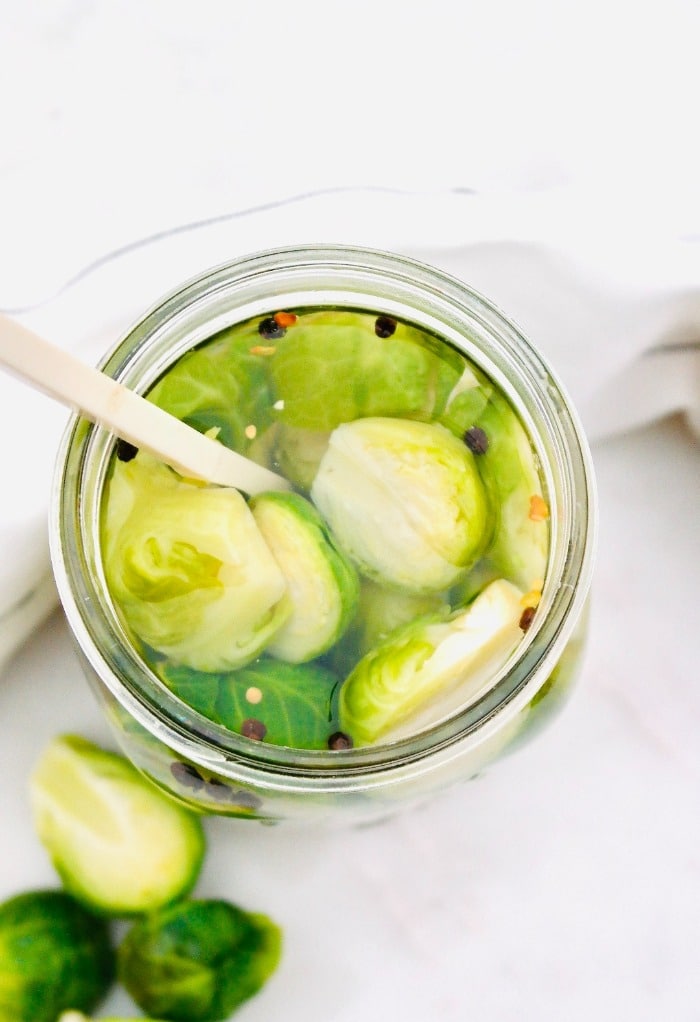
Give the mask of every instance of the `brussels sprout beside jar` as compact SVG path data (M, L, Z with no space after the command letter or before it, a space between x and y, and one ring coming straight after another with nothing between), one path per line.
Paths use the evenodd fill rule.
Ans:
M588 452L572 409L547 367L511 322L463 284L411 260L372 251L320 247L263 253L214 270L170 295L144 317L105 360L105 371L238 450L288 475L299 492L287 500L194 486L76 417L65 435L54 489L52 554L61 597L85 667L127 755L151 778L182 801L208 811L264 819L372 819L476 773L524 734L529 716L573 635L590 582L594 524L593 485Z

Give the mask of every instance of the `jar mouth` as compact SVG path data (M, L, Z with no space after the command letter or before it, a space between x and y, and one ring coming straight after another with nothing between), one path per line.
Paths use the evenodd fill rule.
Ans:
M372 249L315 245L262 252L216 267L176 288L147 312L101 360L102 371L143 394L183 353L224 328L281 307L326 306L368 309L407 320L445 339L490 375L520 413L539 457L552 510L549 561L540 607L535 622L487 691L465 707L415 734L370 746L332 751L299 749L256 742L229 731L188 707L161 682L135 651L107 593L100 553L100 498L116 437L74 414L60 444L51 497L50 548L58 589L71 630L88 662L124 708L166 742L174 739L215 761L223 759L291 774L355 775L408 763L467 739L484 739L527 704L559 657L574 628L589 589L595 542L595 492L590 453L575 411L555 374L517 327L488 300L457 279L410 258Z

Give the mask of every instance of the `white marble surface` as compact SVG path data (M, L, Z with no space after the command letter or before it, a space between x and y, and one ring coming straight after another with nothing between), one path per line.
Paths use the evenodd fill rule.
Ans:
M238 252L280 241L348 240L388 246L440 242L448 266L464 232L488 241L466 212L461 219L446 211L433 238L433 204L418 224L406 216L396 190L438 197L473 188L491 200L489 225L520 241L537 224L549 195L564 197L546 223L550 238L566 243L572 224L599 260L593 267L606 351L630 345L618 309L646 314L638 289L677 284L676 266L660 242L700 237L700 153L696 141L698 4L692 0L590 0L578 16L556 0L443 3L419 4L363 0L343 9L311 0L282 2L47 0L25 5L0 0L0 308L16 308L48 298L92 259L176 225L322 188L365 187L380 215L372 231L354 229L352 198L328 220L320 203L314 222L273 210L241 225ZM538 741L479 780L421 810L369 829L327 833L209 820L210 853L196 893L229 898L275 916L286 930L283 965L264 991L235 1017L245 1020L506 1022L695 1021L700 1017L697 950L700 945L700 691L697 680L700 448L679 419L595 445L601 502L601 532L588 656L580 685L564 714ZM0 898L56 880L32 829L26 793L28 771L53 733L72 729L107 743L108 735L77 668L59 612L28 641L0 678L1 759L3 779ZM674 330L659 329L659 340L698 340L697 287L686 296L697 246L683 249L682 304ZM109 285L96 279L100 308L85 309L81 329L108 323ZM143 283L151 301L177 281L163 280L145 248ZM656 408L653 380L644 379L638 398ZM570 317L581 295L562 294L560 312ZM103 1012L129 1010L124 995L116 993ZM611 239L638 237L626 254ZM582 376L590 360L583 344L577 352ZM68 315L58 326L62 342L74 323ZM132 313L120 297L115 319ZM569 201L581 191L589 205Z
M387 1019L497 1022L618 1020L693 1022L698 1018L697 950L700 945L700 690L697 683L698 527L692 511L700 502L700 448L679 422L669 422L595 448L601 503L601 533L589 650L580 683L567 709L537 741L475 782L453 790L429 806L368 829L332 832L265 827L238 821L208 820L210 850L196 893L224 897L277 918L286 932L283 964L263 992L235 1016L248 1022L282 1018L307 1022L380 1022ZM51 735L70 728L107 743L108 735L74 660L63 620L57 613L14 660L0 685L4 795L0 812L5 836L0 871L0 898L23 888L55 883L55 876L33 833L26 796L27 775ZM125 1012L129 1001L117 992L107 1006Z

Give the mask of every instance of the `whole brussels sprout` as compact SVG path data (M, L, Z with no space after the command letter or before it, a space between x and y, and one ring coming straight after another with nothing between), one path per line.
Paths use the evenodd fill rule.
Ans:
M266 915L249 913L223 900L185 901L145 917L133 926L118 949L118 976L133 999L148 1015L167 1018L175 1022L216 1022L227 1018L240 1005L259 991L278 965L281 953L281 930Z
M107 485L102 524L103 559L109 592L135 635L153 649L179 662L203 671L233 670L254 659L290 614L284 577L262 538L243 497L234 489L202 486L187 482L143 451L127 462L117 460Z
M115 974L115 958L106 921L96 917L65 891L27 891L0 905L0 1022L54 1022L61 1011L71 1008L89 1012L98 1005L107 993Z
M112 915L128 915L151 910L186 894L198 878L205 850L205 840L200 820L152 785L122 756L106 751L78 736L58 736L47 746L30 777L30 795L36 830L67 890L97 912Z
M302 663L318 657L340 638L355 613L358 597L359 585L355 569L338 549L323 520L311 503L297 493L263 493L254 498L250 504L254 520L281 570L287 583L291 613L269 642L266 653L291 663Z
M339 426L333 432L312 487L311 496L328 523L339 544L365 575L382 585L402 588L415 593L439 592L454 584L479 557L488 539L491 522L488 501L471 452L444 427L437 424L390 418L365 418Z

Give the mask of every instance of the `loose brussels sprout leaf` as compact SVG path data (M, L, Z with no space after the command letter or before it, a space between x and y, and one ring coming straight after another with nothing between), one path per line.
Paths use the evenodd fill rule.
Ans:
M255 353L261 338L254 323L231 327L203 346L184 355L168 370L147 395L150 401L202 432L217 428L219 438L225 445L243 453L248 453L251 445L250 426L254 426L257 434L261 434L272 422L272 415L266 359Z
M145 917L131 928L118 950L118 976L136 1003L150 1016L157 1016L177 1022L213 1022L227 1018L240 1005L259 991L278 965L281 953L281 930L265 915L248 913L227 902L219 900L185 901Z
M438 592L454 584L477 559L489 537L490 519L487 498L477 470L474 455L444 427L434 424L387 418L368 418L341 425L333 433L312 488L311 497L325 518L342 548L366 575L382 585L401 587L416 593Z
M0 904L0 1022L54 1022L60 1012L70 1007L89 1012L104 998L114 978L115 959L106 922L96 917L65 891L29 891Z
M549 532L546 518L536 514L532 517L532 497L542 499L542 487L535 454L526 432L516 412L485 376L474 369L472 376L476 385L460 392L450 401L439 420L459 438L475 428L483 432L482 450L477 457L477 465L498 519L489 556L497 575L507 575L526 591L541 586L546 570L549 539Z
M290 615L268 644L266 653L291 663L302 663L321 655L340 638L355 613L358 598L359 584L355 569L337 548L323 520L314 507L300 495L291 493L267 493L253 498L250 506L256 523L284 576L292 609Z
M521 591L505 580L498 580L487 587L470 606L449 616L428 616L407 625L362 659L343 684L340 694L339 711L341 729L352 737L356 745L398 738L436 722L450 712L474 700L491 680L494 669L502 664L521 638L519 623L522 612Z
M163 680L178 697L214 721L234 732L252 737L260 736L266 743L297 748L326 749L328 738L337 729L335 697L339 686L339 678L329 670L317 664L291 665L272 659L264 658L238 671L217 675L200 675L186 668L163 665L161 669Z
M494 392L478 421L488 440L488 449L478 459L478 466L494 506L499 507L499 518L489 555L497 569L527 591L541 587L546 573L549 543L548 509L544 501L536 456L522 423L505 398Z
M36 830L67 890L90 907L105 914L122 915L149 911L186 894L196 881L204 856L205 840L199 819L165 796L121 756L108 752L77 736L59 736L43 752L30 778L30 797Z
M324 453L327 447L330 434L292 426L279 422L277 426L274 455L279 471L297 487L307 493L309 492Z
M303 315L284 337L275 342L276 350L270 361L270 370L276 399L283 402L279 420L285 424L315 431L330 431L341 423L368 416L399 416L428 420L438 414L460 374L456 358L449 362L437 352L431 339L418 329L399 322L389 337L378 336L376 316L341 310L327 310Z
M102 538L105 573L111 595L135 635L153 649L193 668L212 671L234 669L254 659L289 615L285 579L260 534L243 497L233 489L200 486L181 480L174 472L141 451L131 462L116 461L106 491L102 525Z
M462 437L466 430L475 424L484 410L494 388L485 376L474 367L470 365L465 368L459 380L448 397L445 408L439 417L439 421L458 437Z

